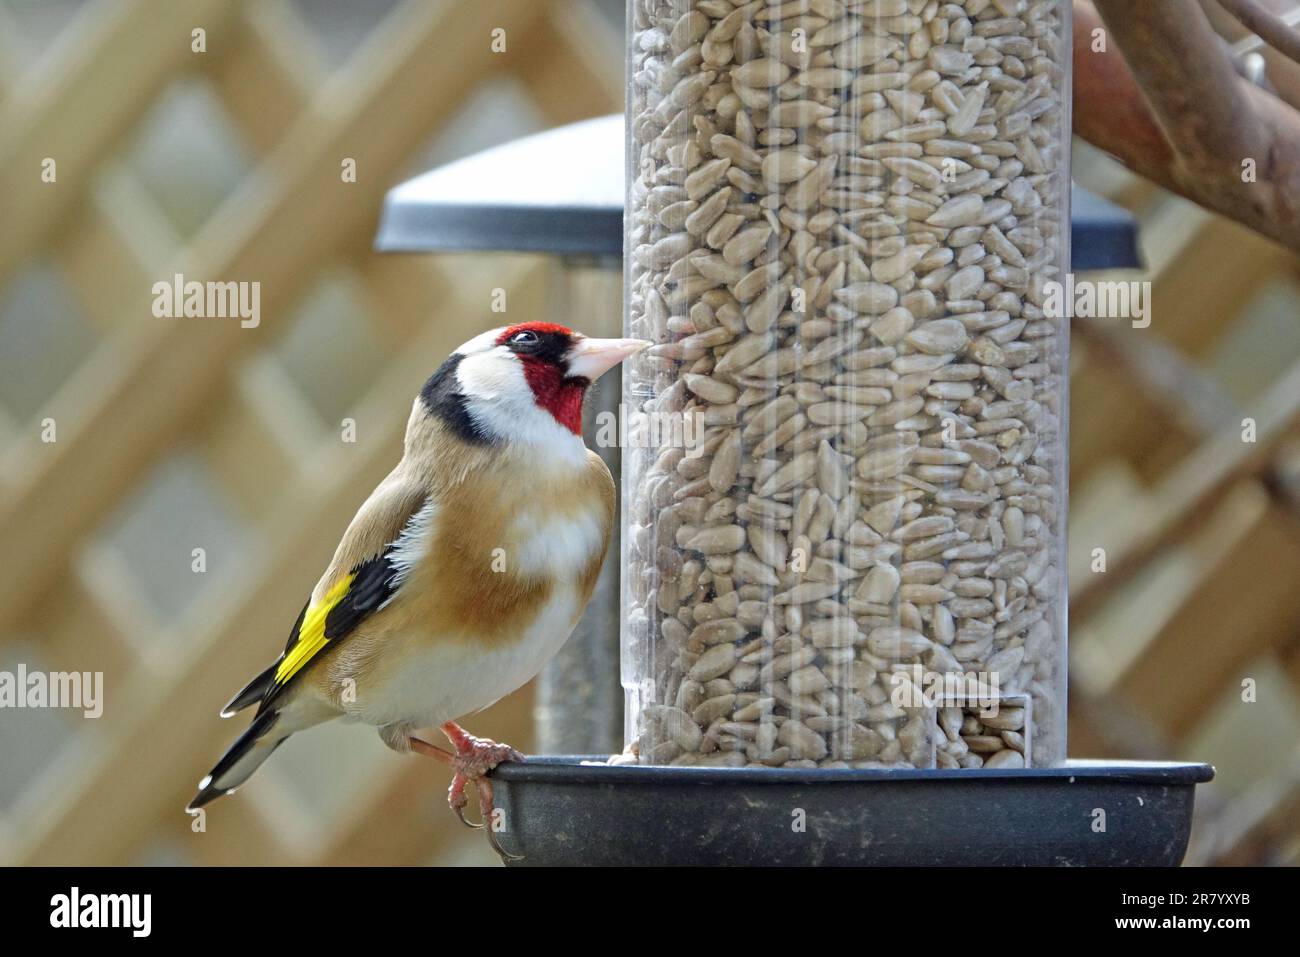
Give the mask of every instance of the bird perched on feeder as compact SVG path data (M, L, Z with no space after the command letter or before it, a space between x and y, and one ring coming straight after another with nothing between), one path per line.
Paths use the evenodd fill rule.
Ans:
M595 379L649 343L634 339L593 339L556 324L532 322L483 332L457 349L428 380L412 405L401 461L361 505L294 625L283 655L225 705L223 718L257 704L256 716L203 781L188 808L197 809L241 785L289 735L336 717L376 725L383 742L397 752L420 752L446 762L454 771L448 802L463 822L467 784L475 784L485 824L493 812L491 784L484 775L499 763L520 757L513 748L467 734L453 719L483 709L533 678L569 637L590 598L610 539L616 509L614 484L606 465L582 442L581 421L584 394ZM454 748L449 752L414 736L417 729L439 726Z

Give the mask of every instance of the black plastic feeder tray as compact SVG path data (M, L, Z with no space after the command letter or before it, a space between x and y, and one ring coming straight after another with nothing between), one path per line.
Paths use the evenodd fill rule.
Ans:
M1002 770L793 770L607 766L598 758L538 757L500 766L492 775L497 803L508 825L498 836L505 851L523 858L506 862L513 866L613 865L942 866L1178 866L1185 853L1190 835L1195 785L1213 779L1213 767L1204 764L1072 761L1062 768Z

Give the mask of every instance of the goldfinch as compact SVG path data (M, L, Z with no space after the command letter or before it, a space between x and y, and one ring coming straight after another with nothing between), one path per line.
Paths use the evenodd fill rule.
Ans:
M466 734L453 720L486 707L533 678L570 635L590 598L610 539L616 509L614 483L606 466L582 441L581 422L584 394L595 379L649 343L634 339L593 339L556 324L533 322L491 330L464 343L430 377L416 398L406 428L403 458L360 507L293 626L283 655L233 697L221 713L224 718L257 704L255 719L200 784L191 811L235 790L293 733L335 718L375 725L384 744L398 752L418 751L449 763L454 773L448 801L463 822L467 783L475 783L485 823L493 811L491 785L484 775L502 761L520 757L512 748ZM454 748L450 753L415 736L417 729L440 727Z

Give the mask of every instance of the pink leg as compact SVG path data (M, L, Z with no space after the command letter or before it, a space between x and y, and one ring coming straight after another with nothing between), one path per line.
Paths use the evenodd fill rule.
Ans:
M473 827L487 827L489 840L495 850L504 857L513 857L501 848L492 825L495 808L492 784L486 775L500 763L513 760L522 760L522 755L512 747L472 736L453 722L447 722L441 728L455 750L455 755L417 738L410 738L413 750L452 765L454 773L448 796L449 805L463 823ZM464 809L468 802L466 787L471 781L475 784L479 799L481 823L473 824L464 817Z

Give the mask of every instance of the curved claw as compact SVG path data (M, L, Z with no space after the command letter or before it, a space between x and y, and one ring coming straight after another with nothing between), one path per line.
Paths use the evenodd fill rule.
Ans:
M475 829L483 828L484 823L475 823L467 819L464 813L464 809L468 803L468 798L465 792L467 781L466 777L458 771L454 776L448 791L448 802L449 806L463 825Z
M463 807L453 805L452 809L462 824L472 829L482 829L486 826L481 822L475 823L466 818Z
M493 788L490 780L483 778L476 781L480 802L480 808L484 815L495 815L495 806ZM500 844L495 827L489 827L487 831L489 842L493 849L503 860L510 861L523 860L522 856L512 854L504 849ZM485 816L485 822L490 819Z
M516 855L505 850L501 845L497 837L495 832L489 829L488 834L489 842L495 852L505 860L514 861L519 861L525 858L521 855Z

